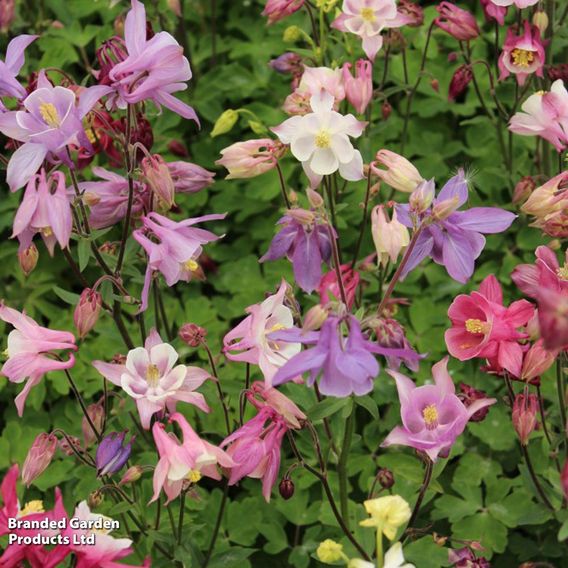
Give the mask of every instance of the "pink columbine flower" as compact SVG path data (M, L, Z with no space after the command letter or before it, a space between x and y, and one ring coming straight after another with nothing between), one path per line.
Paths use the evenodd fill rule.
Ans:
M192 76L189 62L183 54L183 49L171 34L164 31L155 34L151 39L147 40L146 14L144 5L137 0L131 0L132 9L128 13L125 20L124 34L125 44L128 54L126 58L115 65L109 72L110 83L117 94L117 105L123 108L127 105L151 100L158 106L163 105L184 118L193 120L199 125L199 121L193 108L174 97L172 93L187 89L186 83Z
M494 5L507 7L513 5L520 9L523 9L537 4L540 0L490 0Z
M267 406L273 409L282 417L290 428L300 429L302 427L301 422L306 419L306 415L299 409L295 403L275 388L266 386L266 384L260 381L255 381L251 386L250 390L247 394L247 399L259 410Z
M463 9L448 1L442 1L436 8L440 15L435 21L436 25L460 41L468 41L474 39L479 36L480 32L477 22L473 14Z
M210 375L200 368L181 364L175 365L179 355L171 345L163 342L156 330L152 330L146 339L144 347L138 347L129 351L125 364L106 363L102 361L94 361L93 366L108 380L121 388L135 400L143 428L149 429L151 417L158 412L166 410L170 413L175 412L177 401L193 404L206 413L210 410L202 394L195 392Z
M324 175L329 175L339 170L339 174L346 180L357 181L364 178L362 157L359 151L354 149L349 137L359 138L367 123L359 121L351 114L345 116L333 111L334 97L323 90L319 96L314 95L311 99L311 105L313 112L302 116L293 116L272 129L284 144L290 144L292 153L302 164L304 171L308 177L312 188L318 187Z
M60 86L53 86L42 70L38 77L37 88L23 100L24 110L11 111L0 114L0 132L7 136L23 143L11 156L7 169L7 181L12 192L19 189L35 174L46 158L53 162L59 160L73 168L73 164L68 155L68 146L79 146L91 151L92 146L84 130L82 120L102 96L108 94L111 89L105 86L96 86L80 91L79 102L74 91Z
M508 129L515 133L526 136L540 136L550 142L560 153L568 144L568 93L562 80L558 79L553 83L549 92L540 91L530 96L521 107L521 112L518 112L511 118Z
M332 22L332 27L344 32L349 32L359 36L362 40L363 50L370 60L374 61L376 54L381 48L383 43L382 30L389 28L398 28L405 24L410 18L398 11L395 0L344 0L342 7L342 13Z
M21 383L27 379L27 383L15 400L19 416L22 416L26 399L31 389L39 383L44 374L51 371L68 369L74 366L75 358L71 353L67 361L53 358L53 353L62 350L70 350L75 351L77 348L73 334L63 331L52 330L41 326L31 318L26 315L6 306L0 300L0 319L14 327L8 336L7 349L8 360L4 364L0 372L8 378L10 382Z
M170 418L170 422L176 422L182 431L183 442L179 441L175 434L166 432L164 423L155 422L152 430L159 456L159 460L154 472L153 485L154 493L150 503L158 499L161 489L165 491L168 502L178 497L182 490L184 484L198 482L202 475L217 480L221 480L221 476L217 469L217 465L226 468L233 467L235 464L230 456L219 448L201 439L195 432L181 414L175 413Z
M507 7L501 6L496 5L492 0L480 0L484 13L486 21L495 21L501 26L503 26L505 21L505 17L507 13Z
M266 386L271 386L272 378L280 367L301 350L301 345L297 343L286 343L269 340L266 335L278 330L287 329L294 327L292 311L284 303L288 284L283 280L276 294L270 296L261 303L250 306L246 309L249 315L223 338L223 350L227 358L233 361L242 361L259 366L264 376Z
M261 15L268 17L268 23L272 24L291 15L303 7L305 0L267 0L265 7Z
M142 302L140 311L146 310L148 305L148 299L153 273L157 271L162 273L168 286L172 286L181 280L190 281L199 266L195 260L202 252L202 245L222 238L204 229L192 227L196 224L205 221L225 219L225 214L212 214L177 222L156 213L151 213L141 218L142 227L133 232L133 236L145 250L148 256L148 262L142 294Z
M16 37L10 41L7 47L5 61L0 61L0 96L14 97L18 99L23 99L26 95L26 90L19 82L16 78L20 71L24 63L24 50L40 36L34 35L27 35L23 34ZM0 102L0 108L4 107Z
M40 233L50 255L53 256L56 242L63 249L68 247L73 225L71 209L66 190L65 175L61 172L55 172L48 177L43 167L39 174L32 176L28 183L21 203L14 218L12 238L17 237L20 244L19 251L25 251L30 247L35 234Z
M58 441L55 434L42 432L35 439L29 450L22 468L22 480L27 487L45 471L50 464L57 449Z
M425 181L415 166L408 160L402 156L396 153L386 149L381 149L376 154L375 161L371 163L371 168L374 174L378 176L383 181L393 188L403 192L410 193L416 190L421 183Z
M545 49L538 27L526 21L524 21L524 35L518 36L513 28L507 29L507 35L500 58L499 57L500 80L506 79L511 73L515 74L519 85L524 85L526 79L530 74L534 73L539 77L543 77L543 70L545 59Z
M504 306L501 287L494 275L490 275L479 285L479 291L467 295L463 294L456 297L447 311L453 327L445 332L446 344L451 355L462 361L480 357L488 359L492 367L504 369L516 377L520 377L523 358L523 350L518 340L528 336L516 330L526 325L534 313L534 306L526 300L514 301L508 308Z
M471 417L480 410L495 403L497 399L480 399L467 406L456 396L454 383L447 370L448 356L432 366L432 373L435 383L417 387L411 379L396 371L387 371L396 381L401 408L402 426L395 427L383 442L381 446L404 445L425 452L434 462L439 457L447 457L456 439L464 430Z
M372 73L372 66L371 62L359 58L356 64L355 78L351 73L351 63L345 63L342 69L346 95L348 101L355 109L358 114L363 114L372 99L373 94Z
M264 139L256 139L234 143L221 151L221 158L215 162L218 165L222 166L228 170L229 174L225 179L243 179L255 177L276 168L278 160L285 151L285 147L280 143L271 139L266 138Z
M338 281L336 270L331 269L322 276L318 287L318 291L320 298L320 303L324 305L332 301L336 301L341 300L341 293ZM354 303L360 280L360 275L358 271L352 269L351 263L347 263L340 266L340 270L347 303L347 308L350 310Z
M473 79L473 73L471 65L465 64L458 67L454 73L450 82L448 96L448 100L452 102L466 91L469 84Z
M183 161L167 162L168 170L173 181L174 187L176 193L196 193L213 184L215 173L209 171L196 164Z

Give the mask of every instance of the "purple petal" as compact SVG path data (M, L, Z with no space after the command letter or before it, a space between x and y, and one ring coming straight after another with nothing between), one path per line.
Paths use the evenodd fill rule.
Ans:
M418 237L415 245L409 256L404 268L401 273L401 280L405 278L408 273L421 263L420 262L430 254L432 250L434 241L433 236L429 228L427 228L422 230L421 234Z
M292 257L292 261L295 279L300 288L310 294L319 284L321 277L321 266L322 260L317 235L313 233L309 234L298 234L298 239L296 240Z
M509 211L494 207L476 207L462 212L455 212L449 217L448 221L462 229L484 233L499 233L507 230L517 216Z
M458 199L457 207L461 206L467 201L468 195L468 187L463 170L460 170L457 175L451 178L440 191L434 203L437 203L457 197Z
M462 283L466 283L473 273L474 267L474 256L470 240L467 233L455 231L450 231L446 233L443 246L443 262L450 276L457 281Z
M292 246L297 234L297 227L292 225L285 227L274 237L266 254L261 257L259 261L264 262L268 260L276 260L281 258L286 255Z
M316 347L299 353L293 357L283 366L278 370L272 381L272 386L277 386L290 380L305 372L320 369L323 365L326 359L327 355L326 351L320 350Z

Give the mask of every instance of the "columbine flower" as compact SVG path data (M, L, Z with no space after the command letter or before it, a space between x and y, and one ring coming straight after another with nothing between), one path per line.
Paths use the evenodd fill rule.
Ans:
M174 185L175 193L196 193L209 186L214 182L215 173L209 171L196 164L183 161L176 161L166 163Z
M126 16L124 30L125 44L128 54L124 60L117 63L108 73L110 83L117 93L117 104L121 107L151 99L157 106L163 105L184 118L193 120L200 124L194 109L172 95L172 93L187 89L186 83L192 76L189 62L183 54L183 49L171 34L163 31L155 34L151 39L147 40L146 14L144 5L137 0L132 0L132 8Z
M361 59L356 62L355 78L351 74L351 63L345 63L342 69L346 95L349 102L355 109L360 114L364 113L373 97L372 72L372 64L368 61Z
M25 110L11 111L0 114L0 131L7 136L23 143L11 156L7 169L7 181L12 192L19 189L36 173L46 157L51 161L60 160L73 168L73 164L67 153L67 148L72 145L92 150L92 146L83 127L82 120L102 96L108 93L111 89L105 86L95 86L81 91L78 103L74 90L58 86L54 87L41 70L38 77L37 88L22 102Z
M364 527L374 527L383 534L391 541L395 540L397 530L407 522L411 516L411 511L408 502L398 495L391 495L364 501L364 506L370 518L360 521L360 525Z
M45 471L50 464L57 448L58 442L57 438L55 434L42 432L35 439L29 450L22 468L22 480L27 487Z
M481 3L485 18L487 22L495 21L501 26L503 26L505 21L505 17L507 13L507 7L499 6L494 3L493 4L493 0L481 0Z
M381 149L376 153L375 160L371 165L372 172L390 186L395 189L408 193L413 193L424 180L415 166L404 157L386 149ZM383 165L385 169L378 167Z
M103 439L99 444L96 454L97 475L100 476L113 474L120 470L128 460L130 455L134 436L126 445L124 444L126 432L112 432Z
M341 293L337 276L337 270L331 269L323 275L318 286L318 292L320 296L320 303L324 306L330 302L341 300ZM340 271L348 309L351 309L354 302L360 281L360 277L359 272L355 270L351 267L351 263L347 263L340 265Z
M507 7L513 5L520 9L523 9L537 4L540 0L490 0L494 5L499 6L503 6Z
M447 457L457 437L463 432L468 421L478 410L495 403L497 399L479 399L466 407L456 395L453 381L447 370L448 357L433 365L432 372L435 383L417 387L411 379L395 371L387 371L396 381L401 407L402 427L398 426L394 428L382 444L383 448L393 445L404 445L425 452L433 462L439 457Z
M31 389L38 384L44 374L51 371L68 369L74 366L75 358L71 353L67 361L56 359L51 356L54 352L62 350L76 350L75 337L69 332L53 330L40 326L31 318L26 315L6 306L0 300L0 319L16 328L8 334L7 351L8 359L2 367L1 373L14 383L20 383L28 379L25 387L15 399L15 403L20 417L22 416L26 399Z
M267 0L265 7L261 15L268 17L268 23L272 24L284 18L289 16L302 8L305 0Z
M409 233L407 228L397 220L396 208L392 211L392 217L389 222L384 210L384 205L378 205L372 209L371 215L372 225L371 227L373 239L379 262L385 267L389 260L393 263L396 263L399 255L403 249L407 247L409 243Z
M397 28L405 24L409 18L404 14L397 11L396 0L344 0L342 7L342 13L332 22L332 27L344 32L348 32L358 35L362 40L363 50L370 60L374 61L376 55L383 43L382 30L389 28Z
M480 357L488 359L493 367L505 369L515 377L520 377L523 357L523 350L518 340L528 336L516 330L528 323L534 312L534 306L525 300L514 301L507 309L503 304L502 288L494 275L490 275L480 284L478 292L473 292L469 295L460 295L455 298L447 312L453 327L445 332L445 338L448 349L451 355L462 361Z
M152 432L159 456L159 460L154 472L153 485L154 493L150 503L158 499L161 490L163 489L167 496L167 503L179 496L185 484L197 483L204 476L217 480L222 479L217 469L217 464L224 468L228 468L235 465L232 459L221 449L201 439L195 432L181 414L175 413L170 418L170 422L176 422L181 430L183 437L183 442L179 441L175 434L166 432L164 424L156 422L153 427Z
M224 219L226 214L212 214L177 222L156 213L151 213L141 218L142 227L133 232L133 236L145 250L148 256L148 261L142 294L141 312L147 309L151 281L154 271L158 271L163 274L168 286L172 286L181 280L189 282L199 267L195 260L202 252L202 245L221 238L211 232L191 226L201 222Z
M73 224L71 209L66 190L65 175L61 172L54 172L48 179L43 167L40 174L32 176L27 185L22 201L14 218L12 237L17 237L20 244L20 251L26 251L31 245L34 235L39 232L51 256L53 256L56 242L63 249L68 247Z
M269 260L276 260L285 256L290 259L293 265L295 279L300 288L308 293L316 289L320 281L322 272L321 267L322 262L330 262L332 246L330 242L330 230L326 223L318 219L313 212L299 209L292 209L276 223L283 226L279 233L274 237L267 253L260 258L260 263ZM332 234L335 239L335 233L332 229Z
M391 546L384 556L383 568L417 568L412 564L406 563L404 557L401 543L397 542ZM376 564L359 559L351 559L347 565L347 568L374 568Z
M22 100L26 95L26 89L20 84L16 78L20 70L24 63L24 50L40 36L34 35L27 35L23 34L16 37L10 41L7 47L5 61L0 61L0 96L15 97ZM0 102L0 108L3 106Z
M511 119L508 129L515 133L526 136L539 136L550 142L558 152L563 151L568 144L568 93L562 80L558 79L553 83L549 92L541 91L530 96L521 107L522 112L517 112Z
M484 557L476 557L474 552L469 547L465 547L455 550L450 549L448 552L448 559L452 567L457 568L490 568L490 564Z
M512 27L507 30L507 35L499 61L500 76L499 79L503 80L508 77L511 73L515 74L519 85L524 85L526 79L530 74L534 73L539 77L543 77L543 70L545 58L545 48L540 36L540 32L538 28L527 21L524 22L524 34L518 37Z
M343 551L343 545L330 539L326 539L320 543L316 551L316 555L319 561L326 564L333 564L341 560L348 562L349 560L347 556Z
M313 112L302 116L293 116L277 127L272 128L283 143L291 145L292 154L301 162L305 172L310 180L312 188L318 186L324 175L329 175L339 170L340 175L346 180L355 181L363 178L363 162L360 152L354 149L348 137L359 137L367 124L359 121L351 114L344 116L332 110L334 102L333 96L323 91L320 95L313 95L310 101Z
M375 332L377 344L382 347L400 350L411 354L411 356L386 356L388 367L397 371L403 362L407 368L413 371L417 371L419 367L419 360L425 357L425 355L417 355L406 336L404 328L397 320L390 318L377 318L372 320L371 324Z
M485 246L485 239L482 234L498 233L507 229L516 217L513 213L495 207L475 207L465 211L456 210L467 201L468 187L463 170L460 170L458 174L449 180L433 202L433 208L412 219L408 212L412 210L406 205L397 206L398 219L409 228L428 218L429 220L423 227L412 252L402 273L403 278L424 259L429 256L438 264L445 266L450 276L461 283L466 283L473 273L475 261ZM432 185L433 181L427 183Z
M480 32L475 16L466 10L460 8L451 2L443 1L436 8L440 15L435 21L436 25L460 41L468 41L474 39L479 36Z
M222 150L221 153L222 158L216 161L215 163L226 168L230 172L226 179L243 179L255 177L271 170L275 168L279 159L286 149L280 143L270 139L255 139L242 142L238 142Z
M245 310L250 314L223 338L225 356L230 360L247 362L254 365L258 365L264 376L266 385L270 386L274 375L280 367L301 350L301 345L297 343L285 343L268 340L267 335L272 332L293 327L293 317L291 309L283 304L288 285L283 279L277 293L268 297L260 304L251 305Z
M143 428L149 429L151 417L158 412L166 410L171 413L175 412L177 402L181 401L195 405L206 413L210 410L202 394L195 392L209 376L207 372L196 367L175 364L178 359L178 354L172 346L162 341L156 330L152 330L145 342L145 346L133 349L128 353L125 364L106 363L102 361L94 361L93 366L108 380L121 388L135 400Z

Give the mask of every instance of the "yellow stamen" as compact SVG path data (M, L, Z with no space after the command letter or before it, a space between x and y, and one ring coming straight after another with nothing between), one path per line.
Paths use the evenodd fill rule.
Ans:
M270 329L266 330L265 331L265 335L287 328L282 324L274 324ZM279 351L280 350L280 346L274 341L268 341L269 347L275 351Z
M465 323L466 330L470 333L475 334L483 334L487 333L488 329L488 324L478 319L468 319Z
M432 404L425 407L422 412L424 420L428 429L432 429L436 427L438 422L438 413L437 409L435 405Z
M375 13L373 9L368 7L361 9L360 16L367 22L374 22L376 19Z
M146 381L150 387L155 387L158 385L160 377L160 372L157 366L151 363L147 368L146 373Z
M41 233L46 237L48 237L52 235L53 233L52 229L50 226L46 226L46 227L41 228Z
M24 507L18 512L18 517L23 517L31 514L38 513L44 513L43 501L39 500L33 500L27 503L26 503Z
M191 259L183 263L183 267L187 270L192 272L196 271L199 267L199 264L195 261Z
M528 67L534 62L535 56L534 52L522 49L516 48L511 52L511 56L513 60L513 65L521 67Z
M329 148L331 144L331 137L328 131L324 130L320 130L315 137L315 143L317 147L322 149Z
M197 470L190 470L186 477L186 479L190 481L193 484L198 483L202 477L201 473Z
M51 103L41 103L39 107L39 111L45 123L49 126L55 128L60 126L61 120L58 114L56 107Z
M563 266L557 269L557 276L563 280L568 280L568 263L565 263Z

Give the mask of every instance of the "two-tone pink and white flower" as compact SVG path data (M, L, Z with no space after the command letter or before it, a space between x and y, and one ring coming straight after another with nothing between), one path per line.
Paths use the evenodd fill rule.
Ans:
M528 76L534 73L539 77L543 77L543 70L545 59L545 47L540 35L540 31L538 27L525 20L524 27L524 33L519 37L511 27L507 31L507 35L499 61L500 80L507 78L511 73L516 75L518 84L522 86L525 82Z

